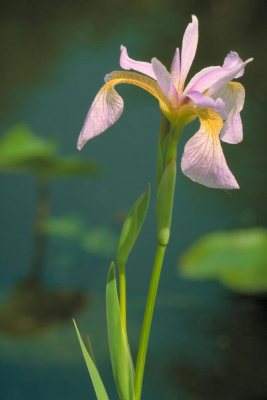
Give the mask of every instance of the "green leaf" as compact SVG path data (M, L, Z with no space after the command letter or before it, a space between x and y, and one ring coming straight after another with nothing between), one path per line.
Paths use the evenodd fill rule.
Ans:
M116 260L119 268L124 268L126 264L129 255L139 234L142 227L147 210L149 202L150 194L150 186L149 184L146 190L137 200L131 209L123 225L121 233L116 256Z
M88 161L76 156L67 156L63 157L59 156L58 157L50 160L50 164L48 162L40 172L44 175L51 178L78 177L96 175L100 170L99 166L96 164ZM34 168L34 164L32 167Z
M95 390L96 395L98 400L108 400L108 397L104 386L96 367L86 348L82 339L75 321L73 320L74 324L77 334L81 348L89 373Z
M111 263L109 271L106 289L106 296L107 318L109 343L110 353L113 372L119 395L121 400L134 400L134 369L126 335L125 334L122 325L117 289L115 273L115 264Z
M117 232L110 228L109 226L104 225L102 226L97 226L87 230L87 231L83 236L81 242L82 246L86 251L90 253L98 256L107 257L114 256L116 248L118 241L118 237Z
M83 229L82 219L77 216L73 215L66 215L62 216L52 217L44 221L41 225L41 231L46 233L52 236L60 237L66 239L73 239L78 238L82 235Z
M76 156L71 156L63 157L56 154L58 149L56 145L53 141L34 134L27 126L19 125L14 127L0 138L0 171L18 173L32 173L43 177L50 178L56 177L85 176L95 175L99 171L99 167L94 163L82 159Z
M25 162L30 159L37 158L49 159L55 155L57 148L54 142L35 135L27 126L23 125L19 125L14 127L2 136L0 142L0 168L9 167L13 167L20 163Z
M173 202L173 198L175 186L176 176L176 159L172 158L166 167L163 174L158 188L157 195L157 232L158 242L163 245L166 245L168 242L170 234L170 229L172 213Z
M228 232L217 232L207 235L200 239L187 250L183 254L179 263L179 268L183 276L188 278L209 279L217 279L226 286L236 291L253 294L263 292L267 290L267 230L262 228L250 228L250 229Z

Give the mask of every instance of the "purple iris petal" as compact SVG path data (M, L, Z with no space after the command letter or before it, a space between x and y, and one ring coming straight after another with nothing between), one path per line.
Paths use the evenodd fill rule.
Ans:
M181 60L181 70L179 82L179 90L183 91L183 86L195 56L198 42L198 22L197 18L193 14L192 18L192 22L188 25L184 34L182 43Z
M172 63L171 68L171 73L174 83L178 86L179 81L180 69L180 55L179 48L176 48Z
M185 90L185 94L192 91L198 91L202 93L208 89L207 95L211 96L219 90L234 78L239 76L239 74L243 72L245 65L253 60L252 58L247 60L244 62L239 58L238 54L234 52L230 52L226 58L223 67L210 67L203 70L199 73L190 81Z
M166 97L170 102L177 102L178 100L178 95L173 83L173 80L171 75L167 70L165 66L158 60L154 57L152 60L152 65L154 73L156 77L157 82L162 91Z
M221 140L228 143L235 144L241 142L243 138L243 131L241 118L240 113L243 108L245 97L245 92L244 87L239 83L235 82L231 82L226 85L219 91L215 94L215 98L218 97L222 98L225 103L225 110L226 115L225 122L222 130L220 134Z
M218 133L217 135L201 126L199 130L186 144L182 158L181 167L184 174L192 180L208 187L214 188L235 189L239 188L238 183L237 183L226 162L221 146Z
M78 139L78 142L77 146L80 151L85 143L90 139L102 133L117 121L120 117L123 111L124 103L122 98L116 91L113 86L104 85L100 90L96 96L90 108L88 113L84 124Z
M139 61L136 61L132 59L128 56L127 50L125 46L121 45L120 49L121 49L120 61L120 65L122 69L129 70L131 69L140 72L153 78L154 79L156 79L152 67L151 63Z
M224 101L220 98L218 98L215 100L210 97L205 96L201 93L196 91L192 92L191 92L185 96L189 98L193 101L193 103L196 105L203 108L211 108L215 110L216 111L221 111L223 110L225 106Z

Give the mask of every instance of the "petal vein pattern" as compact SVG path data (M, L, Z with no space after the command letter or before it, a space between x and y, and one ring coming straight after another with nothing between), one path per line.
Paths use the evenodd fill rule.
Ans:
M226 115L225 122L222 130L220 134L220 137L222 141L232 144L235 144L241 142L243 138L243 131L241 118L240 113L243 108L245 97L245 89L240 83L236 82L230 82L217 92L215 97L222 98L225 104L225 108L224 112Z
M200 129L186 144L182 158L181 167L184 174L192 180L208 187L214 188L235 189L239 188L239 187L226 162L220 143L219 134L223 124L221 117L214 111L210 109L200 109L197 111L200 122Z
M80 150L88 140L100 134L106 130L118 120L123 112L124 104L123 100L113 87L120 83L126 83L135 85L142 88L150 93L159 100L161 109L168 108L167 100L156 82L152 79L146 76L135 73L123 71L115 71L105 76L105 80L106 84L102 87L96 96L89 110L83 127L79 136L77 148Z
M184 84L185 81L193 61L195 57L198 41L198 22L197 18L193 14L192 18L192 22L188 25L184 34L182 45L181 58L181 69L179 83L179 87L178 91L180 94L183 90Z

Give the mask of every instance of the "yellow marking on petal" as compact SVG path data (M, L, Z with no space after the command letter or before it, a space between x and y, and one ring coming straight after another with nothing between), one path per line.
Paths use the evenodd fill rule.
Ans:
M114 71L107 75L106 74L105 80L106 84L103 87L107 89L110 86L114 86L122 83L131 84L140 87L145 90L151 94L159 101L162 111L168 113L169 111L169 107L168 102L166 98L155 80L147 76L138 73L125 71Z
M242 84L238 82L235 82L231 81L226 85L229 86L233 91L234 92L243 91L245 90Z
M206 134L212 135L214 139L215 138L219 139L219 134L223 126L223 121L219 114L212 109L208 108L203 108L197 107L195 110L196 115L198 116L200 121L201 127Z

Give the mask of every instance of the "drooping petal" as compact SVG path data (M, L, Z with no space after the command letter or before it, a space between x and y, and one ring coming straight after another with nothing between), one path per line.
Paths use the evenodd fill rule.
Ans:
M160 105L163 110L168 107L165 97L161 91L156 81L146 76L133 72L115 71L105 77L105 85L100 90L96 96L88 112L85 122L78 139L78 144L77 146L80 151L87 141L100 134L103 132L116 122L122 114L124 105L123 100L119 95L114 88L114 86L120 83L126 83L138 86L146 90L159 100Z
M192 17L192 21L187 27L183 37L181 56L181 70L179 82L179 93L183 91L184 84L189 71L195 56L198 42L198 19L194 14Z
M199 92L195 91L186 95L186 97L190 98L192 100L194 104L202 108L210 108L218 112L224 110L225 106L224 101L219 97L215 100L210 97L206 96Z
M158 84L162 91L166 97L170 102L170 103L174 103L178 101L178 95L173 83L173 80L171 75L167 70L165 66L157 59L153 57L152 62L152 67Z
M220 134L220 138L225 142L229 143L234 144L241 142L243 138L243 131L241 118L240 113L243 108L245 97L245 89L240 83L236 82L231 82L226 85L219 91L215 94L215 98L219 97L223 99L225 103L225 111L227 116L222 130Z
M84 124L78 139L78 143L77 146L80 151L87 141L100 134L103 132L116 122L120 117L123 111L124 105L123 99L121 97L115 90L113 85L105 84L100 90L97 94L90 108L88 113Z
M226 58L222 67L210 67L205 69L201 71L195 76L191 80L188 84L184 92L186 94L192 91L198 91L204 93L208 88L207 95L211 96L219 90L225 85L233 79L240 76L244 70L245 65L253 60L252 57L244 62L242 61L236 52L230 52Z
M176 48L174 56L171 67L171 75L175 86L178 90L179 79L180 73L180 55L179 48Z
M136 61L129 57L125 46L121 45L120 50L121 50L120 61L120 65L122 69L129 70L131 69L142 73L154 79L156 79L155 75L153 71L151 63L139 61Z
M210 109L199 109L198 114L200 121L200 130L186 143L182 159L181 167L184 174L194 181L211 188L236 189L239 187L227 164L220 144L219 133L223 124L221 117L214 111Z

